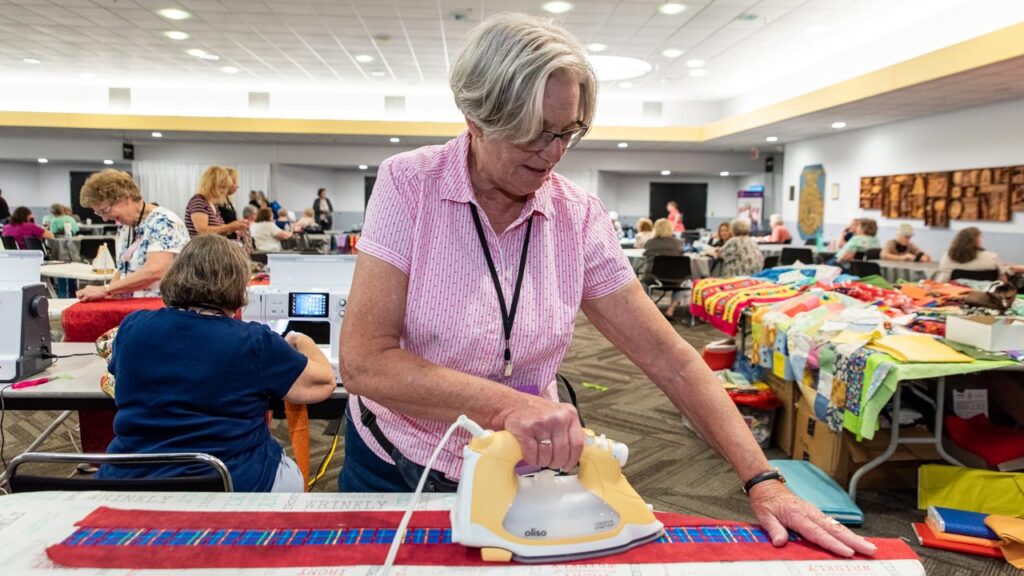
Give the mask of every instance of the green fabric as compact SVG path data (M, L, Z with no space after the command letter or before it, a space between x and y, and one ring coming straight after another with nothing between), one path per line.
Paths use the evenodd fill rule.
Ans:
M877 287L884 289L892 289L894 286L881 276L877 275L871 275L864 277L860 278L859 282Z
M881 362L893 362L894 366L877 390L871 391L869 385L863 388L861 402L861 412L859 416L848 413L844 414L844 426L856 435L872 439L878 426L878 416L892 397L900 381L908 380L929 379L946 376L986 371L1019 365L1013 361L987 361L981 360L968 363L900 363L887 354L879 353L868 357L866 370L874 371Z
M1004 353L985 350L971 345L953 341L946 339L939 339L939 341L959 352L977 360L1003 361L1011 359Z

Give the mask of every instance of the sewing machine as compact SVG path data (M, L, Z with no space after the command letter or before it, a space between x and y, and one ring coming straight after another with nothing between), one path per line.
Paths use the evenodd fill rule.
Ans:
M2 251L0 255L0 382L16 382L44 370L52 364L51 339L49 327L47 291L46 286L40 282L40 269L44 255L38 251Z
M242 320L265 323L281 336L291 331L301 332L311 337L329 359L334 370L337 382L341 383L339 368L339 347L340 331L355 266L355 256L323 255L269 254L267 266L270 272L271 284L264 286L250 286L248 290L248 303L242 314Z

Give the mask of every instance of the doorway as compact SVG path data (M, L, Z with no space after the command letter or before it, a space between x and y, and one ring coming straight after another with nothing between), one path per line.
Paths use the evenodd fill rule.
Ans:
M80 217L82 222L90 221L98 223L104 220L91 209L84 207L80 204L80 191L85 182L90 176L97 172L88 172L72 171L70 174L70 196L72 212Z
M675 201L683 215L683 222L687 230L693 230L706 227L707 199L708 183L692 183L650 182L650 200L649 213L654 219L667 217L666 204L670 201Z

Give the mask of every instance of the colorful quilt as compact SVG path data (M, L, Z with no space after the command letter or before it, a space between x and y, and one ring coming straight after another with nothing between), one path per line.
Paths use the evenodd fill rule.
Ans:
M692 288L690 311L696 317L708 322L729 336L736 334L744 310L753 305L782 301L797 296L800 292L794 288L755 278L736 277L732 278L709 278L697 281Z
M47 556L61 566L122 569L249 568L375 565L383 564L402 512L202 512L131 510L100 507L76 524L76 530L63 541L47 549ZM759 526L673 514L656 513L667 529L661 540L615 555L570 564L636 564L734 561L836 560L836 557L796 537L782 548L775 548ZM450 515L445 511L415 512L395 564L410 566L484 566L478 550L451 543ZM915 552L900 539L872 539L878 548L875 560L917 560Z

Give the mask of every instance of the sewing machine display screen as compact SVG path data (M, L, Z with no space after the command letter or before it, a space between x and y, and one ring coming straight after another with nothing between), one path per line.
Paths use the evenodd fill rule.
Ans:
M289 294L289 317L327 318L328 315L328 293L300 293L294 292Z

